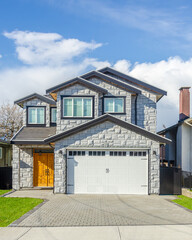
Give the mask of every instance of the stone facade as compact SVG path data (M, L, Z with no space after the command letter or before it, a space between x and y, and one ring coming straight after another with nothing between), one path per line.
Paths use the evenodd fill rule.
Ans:
M33 186L33 149L42 149L47 148L45 149L50 149L50 146L42 145L13 145L13 152L12 169L13 189L18 190L21 188L32 188Z
M138 148L142 149L149 149L149 193L153 193L158 194L159 192L159 143L151 140L133 132L116 125L110 122L105 122L94 127L87 129L87 130L71 136L59 141L55 145L55 170L57 171L55 174L55 193L65 193L66 189L66 151L67 147L84 148L94 147L95 148L112 148L121 148L134 149Z
M27 107L30 106L42 106L46 107L46 127L49 127L50 125L50 106L51 108L50 104L47 103L40 100L40 99L35 98L29 101L24 102L23 109L23 126L26 126L27 124Z
M118 148L133 149L137 148L142 149L149 149L149 193L159 194L159 143L151 140L133 132L123 128L110 122L106 122L83 131L61 140L55 143L54 172L54 193L66 193L66 175L67 149L68 147L81 148L86 148L92 147L100 149L103 148ZM61 102L62 96L68 95L77 96L94 96L94 118L100 117L103 113L103 95L86 87L79 84L76 84L57 92L57 125L56 132L57 134L89 121L91 119L65 119L61 118ZM33 187L33 149L40 148L49 148L49 146L43 145L36 145L31 146L27 145L13 145L13 189L19 189L23 187ZM153 93L141 88L142 94L139 94L137 98L137 125L151 132L156 133L156 97ZM132 93L128 92L98 78L94 77L88 80L99 86L108 90L108 93L104 96L121 96L125 97L125 114L114 114L115 117L127 122L135 124L135 100L136 96ZM46 127L50 127L50 105L36 98L25 102L23 108L23 122L26 127L26 112L27 106L46 106ZM127 82L123 79L119 80Z
M157 124L156 119L157 115L156 106L156 95L152 92L148 90L148 91L142 87L141 87L135 86L140 89L142 93L138 95L137 100L137 125L151 132L156 133L156 126ZM134 125L135 123L135 96L131 96L131 121ZM123 78L118 77L112 74L106 74L112 77L120 80L130 84L130 82L129 82Z
M79 95L94 96L94 116L95 118L99 116L99 104L98 106L99 98L102 97L98 93L91 90L81 85L77 84L74 85L57 93L57 128L56 132L59 133L69 129L86 122L87 121L89 121L89 119L62 119L61 116L61 102L62 96L67 95L67 96L72 95L74 96Z

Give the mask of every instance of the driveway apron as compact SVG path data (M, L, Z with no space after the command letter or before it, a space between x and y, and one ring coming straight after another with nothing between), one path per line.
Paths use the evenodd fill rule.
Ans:
M18 226L29 227L50 227L73 226L117 226L140 225L145 225L188 224L192 224L192 212L178 206L169 201L175 197L153 195L149 196L133 195L68 195L60 194L54 195L49 193L47 196L48 201L38 209L18 224ZM45 198L46 194L41 193L42 191L35 193L35 197L41 197ZM33 191L28 191L30 196L31 197ZM23 190L20 195L24 196ZM15 195L11 193L10 197L15 196ZM20 196L17 191L16 196Z

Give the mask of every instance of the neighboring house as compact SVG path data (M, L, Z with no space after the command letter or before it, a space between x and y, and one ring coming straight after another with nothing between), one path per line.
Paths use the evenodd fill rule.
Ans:
M12 144L11 146L10 142L0 139L0 167L7 167L11 166L12 156Z
M179 111L179 121L174 125L162 130L157 133L168 138L172 140L171 144L165 146L165 152L164 150L163 163L181 168L182 168L183 171L192 172L192 118L190 118L190 93L189 91L190 87L184 87L180 88Z
M167 144L172 141L156 134L156 104L167 92L110 68L105 68L97 71L93 71L60 84L47 90L45 96L34 94L15 101L23 110L23 119L24 125L12 139L13 147L13 188L17 190L21 188L42 187L54 187L54 193L96 193L129 194L144 194L159 193L160 168L159 163L159 143Z

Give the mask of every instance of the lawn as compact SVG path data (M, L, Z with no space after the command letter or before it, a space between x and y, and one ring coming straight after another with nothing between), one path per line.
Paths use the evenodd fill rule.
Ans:
M30 210L32 209L43 201L42 199L28 198L10 198L0 197L0 227L5 227L7 226L26 213Z
M0 196L10 191L12 190L0 190Z
M182 195L180 195L179 194L178 199L172 200L174 202L182 206L191 210L192 210L192 198L187 197Z

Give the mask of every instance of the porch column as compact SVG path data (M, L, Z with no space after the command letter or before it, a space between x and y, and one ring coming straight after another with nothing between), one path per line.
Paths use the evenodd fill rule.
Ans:
M12 188L15 190L19 190L20 188L20 150L18 146L14 145L13 146L13 152L12 169Z
M54 161L54 193L66 193L66 160L67 162L66 155L66 148L65 148L58 143L55 144Z

